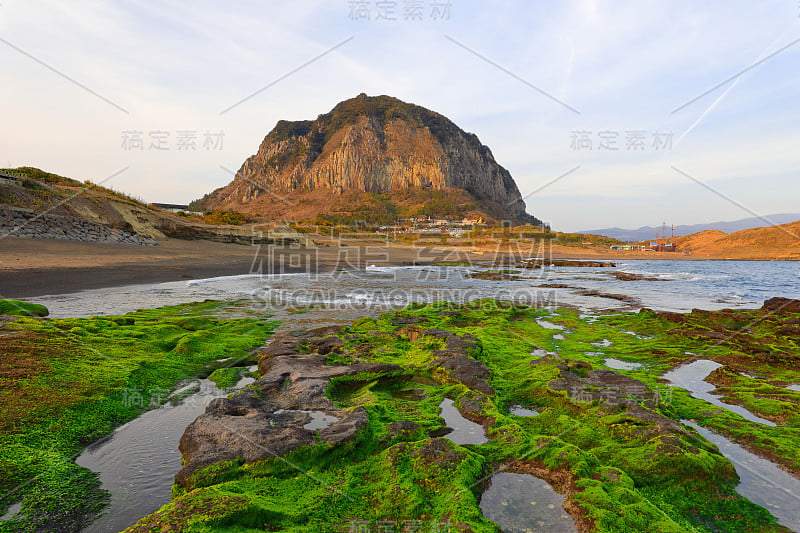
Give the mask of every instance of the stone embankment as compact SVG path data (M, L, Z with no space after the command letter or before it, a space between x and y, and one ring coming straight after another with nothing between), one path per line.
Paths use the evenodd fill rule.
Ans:
M154 246L158 244L156 240L127 231L95 223L76 217L41 214L26 209L3 207L0 210L0 238L7 237L34 238L68 240Z

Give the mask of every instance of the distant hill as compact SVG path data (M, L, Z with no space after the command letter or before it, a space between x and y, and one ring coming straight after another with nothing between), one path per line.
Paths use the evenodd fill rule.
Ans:
M734 221L716 222L707 224L681 225L675 227L675 236L684 236L711 230L729 233L766 226L771 223L777 225L793 222L800 220L800 213L784 213L764 216L763 218L754 217ZM607 228L581 231L575 233L602 235L628 242L638 242L653 239L657 232L660 236L663 227L644 226L637 229ZM671 228L667 227L667 234L669 237Z
M359 96L339 103L330 112L319 115L315 120L279 121L263 140L256 154L248 158L237 172L233 181L192 204L193 209L231 209L276 220L320 220L339 223L364 222L391 224L397 217L423 214L458 219L467 216L508 220L516 224L542 225L541 221L526 213L524 201L514 180L508 171L496 162L490 149L481 143L476 135L464 131L447 118L431 110L388 96Z
M800 221L786 224L747 229L728 234L720 231L710 230L687 236L678 237L674 240L679 251L689 252L693 255L715 257L729 259L767 259L800 260Z

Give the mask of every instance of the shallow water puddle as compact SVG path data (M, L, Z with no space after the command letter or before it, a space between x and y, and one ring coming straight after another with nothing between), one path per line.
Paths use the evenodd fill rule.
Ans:
M565 327L542 319L536 319L537 324L542 327L546 329L554 330L558 330L562 331L566 329Z
M526 417L530 417L539 415L539 412L535 410L526 408L519 405L515 405L509 408L509 413L515 416Z
M324 411L314 410L279 409L273 413L279 415L285 413L303 413L309 415L312 420L303 425L303 428L310 431L325 429L335 422L339 420L339 418L335 416L326 414Z
M800 531L800 480L787 473L771 462L756 456L730 440L691 421L684 420L680 422L695 429L704 437L718 446L722 454L732 462L740 479L740 483L735 490L744 497L768 510L779 523L795 531Z
M459 445L470 444L483 444L489 441L482 426L463 417L454 404L452 400L446 398L440 403L441 413L441 417L445 420L446 426L454 430L444 437Z
M699 360L680 366L660 376L668 380L671 384L688 390L692 396L737 414L750 421L773 427L777 424L753 414L743 407L722 402L717 395L710 394L717 387L703 380L715 370L725 365L710 360Z
M256 381L256 378L249 376L244 376L239 380L233 388L233 390L240 390ZM253 365L247 368L247 370L250 373L256 372L258 369L258 365Z
M800 392L800 384L793 384L786 387L789 390Z
M544 532L577 533L577 529L573 520L563 507L564 498L543 480L531 475L510 473L499 473L492 476L490 488L483 493L480 504L484 517L498 525L503 532L512 533Z
M566 340L566 337L562 334L558 333L560 334L557 334L553 335L553 339L556 340Z
M637 339L644 340L652 340L656 338L652 336L643 335L640 335L632 331L624 330L620 332L636 337Z
M601 341L593 342L590 344L596 347L603 348L611 347L614 343L608 339L602 339Z
M6 513L1 517L0 516L0 521L9 520L18 514L21 509L22 505L21 501L11 505Z
M613 369L620 370L635 370L642 367L642 363L628 362L613 358L607 358L604 362L605 366Z
M97 472L103 488L111 492L111 499L102 516L82 531L89 533L101 533L121 531L170 501L173 476L181 469L181 455L178 449L178 443L186 427L202 414L211 400L225 396L226 392L217 388L213 382L204 379L199 381L199 390L177 405L167 403L158 408L146 412L137 418L120 427L110 436L87 447L76 460L77 464ZM179 389L184 391L197 386L197 381Z

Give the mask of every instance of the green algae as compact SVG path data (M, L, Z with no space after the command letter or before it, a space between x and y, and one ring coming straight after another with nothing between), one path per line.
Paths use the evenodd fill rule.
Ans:
M215 383L218 388L223 389L227 389L236 385L241 378L248 372L246 368L238 367L225 367L214 370L208 377L209 380Z
M0 315L22 316L41 317L46 317L49 313L48 309L42 305L10 299L0 299Z
M734 492L739 480L732 465L714 445L692 430L670 431L656 421L692 419L797 472L797 406L800 394L780 389L778 382L800 382L800 373L790 356L797 353L796 338L774 334L789 318L751 311L679 315L644 312L607 315L590 324L568 309L551 312L488 301L465 304L414 304L396 313L357 320L342 333L343 350L326 355L330 365L363 362L399 364L403 370L387 375L362 373L332 380L326 393L340 408L366 408L370 424L352 441L335 446L319 445L298 449L286 456L249 464L236 460L213 465L195 474L192 491L176 490L172 502L128 531L152 531L168 525L182 531L340 531L401 530L415 524L418 530L497 531L496 526L482 517L477 501L493 470L534 471L566 494L581 531L656 532L786 532L767 511ZM612 342L601 349L606 356L644 365L618 373L641 381L654 394L648 399L632 394L623 406L592 398L583 401L551 386L564 372L559 363L585 379L589 368L604 368L603 359L589 354L603 338ZM659 375L696 355L724 362L727 374L717 376L725 394L756 414L782 419L776 428L761 426L667 386ZM437 353L447 347L442 338L424 333L433 327L478 338L481 344L466 353L489 368L493 396L472 390L435 365ZM444 398L452 398L463 414L485 425L490 440L486 444L460 446L438 436L445 430L438 406ZM553 331L536 324L537 317L568 328L565 340L553 340ZM522 418L507 414L509 407L520 403L540 411L539 416ZM560 356L538 359L528 354L544 347ZM757 380L732 370L746 368L763 377ZM412 422L398 432L395 423ZM237 502L225 511L222 501ZM191 515L186 508L201 509Z
M75 464L74 460L84 446L112 432L114 428L163 403L180 382L206 375L215 360L228 357L238 360L250 357L251 350L262 344L277 324L260 319L228 320L216 318L215 313L225 308L223 303L208 301L150 310L141 310L124 316L54 319L19 318L2 324L0 339L0 505L4 508L15 502L22 501L21 511L11 520L0 522L0 531L78 531L106 504L109 495L101 489L96 474Z

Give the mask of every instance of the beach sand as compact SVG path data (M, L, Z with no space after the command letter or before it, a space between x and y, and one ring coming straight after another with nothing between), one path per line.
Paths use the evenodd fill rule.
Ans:
M270 246L253 246L220 243L209 241L168 239L159 242L159 246L143 246L58 240L8 238L0 240L0 298L20 298L51 294L60 294L95 288L247 274L258 272L284 273L310 271L328 271L338 268L357 268L372 264L394 265L453 260L449 251L390 246L379 243L366 243L360 246L323 246L311 249ZM492 255L478 254L473 257L478 260L491 260Z
M339 268L362 268L368 265L402 265L452 261L490 262L509 254L507 249L486 248L481 250L449 247L416 247L390 244L380 241L358 243L351 246L342 246L334 240L312 249L270 246L252 246L197 240L166 239L159 242L159 246L144 246L82 242L65 240L6 238L0 241L0 298L21 298L52 294L61 294L96 288L248 274L258 272L259 265L266 272L328 271ZM585 259L608 260L641 259L692 259L680 254L665 254L621 252L611 252L606 249L596 249L554 246L550 252L555 259Z

